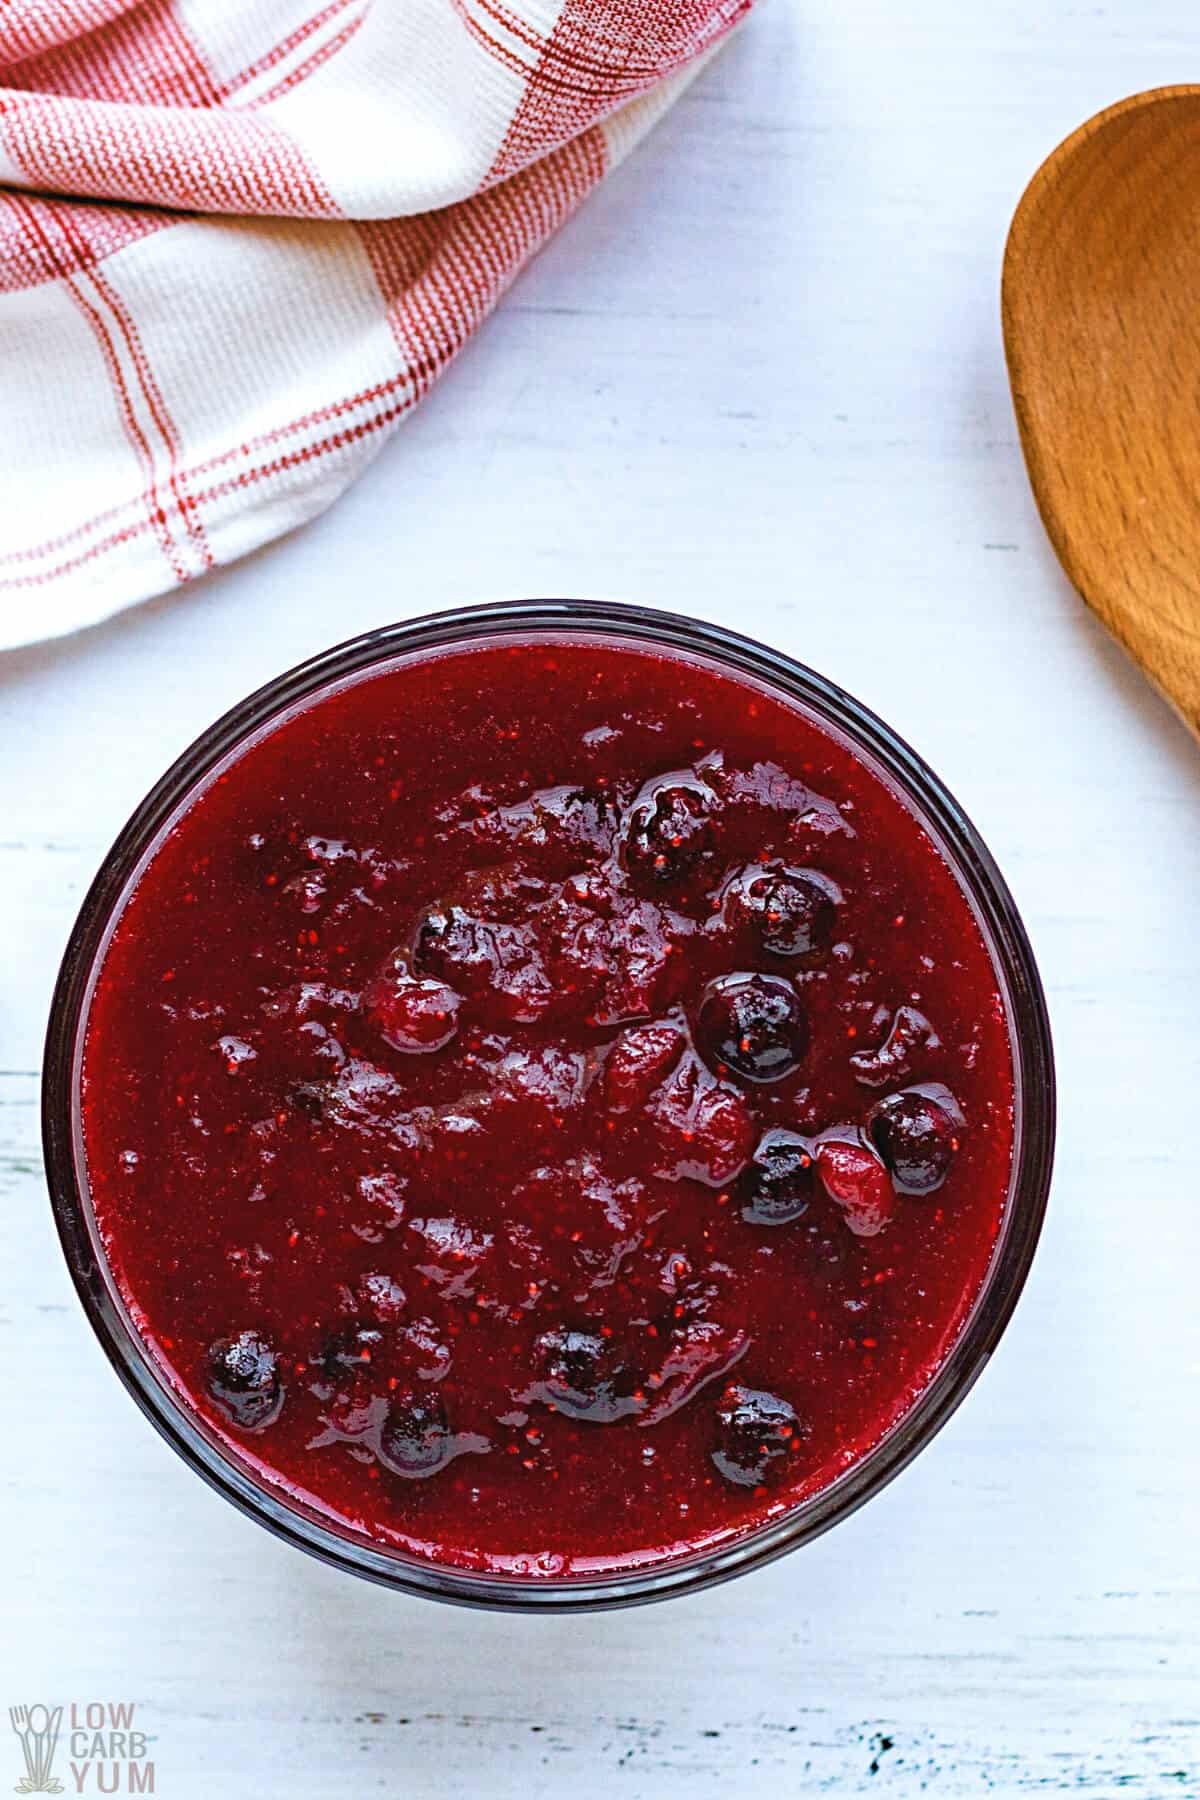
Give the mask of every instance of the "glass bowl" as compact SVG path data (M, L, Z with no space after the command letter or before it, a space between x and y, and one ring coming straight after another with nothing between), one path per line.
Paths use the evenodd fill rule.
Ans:
M49 1021L43 1084L43 1131L46 1168L58 1231L83 1308L114 1367L146 1415L194 1470L245 1512L283 1538L337 1567L399 1589L453 1602L540 1612L608 1608L694 1590L756 1567L826 1531L876 1493L932 1438L966 1394L997 1344L1025 1282L1043 1219L1052 1165L1055 1119L1053 1058L1045 1001L1029 942L1003 878L971 823L932 771L885 723L820 675L771 649L707 622L635 607L570 600L543 600L461 609L379 629L324 652L269 683L218 720L166 772L121 831L88 892L64 954ZM633 640L711 663L781 693L852 747L904 800L940 848L972 904L992 956L1010 1024L1015 1078L1014 1152L1006 1210L987 1274L955 1345L933 1380L878 1444L832 1483L784 1515L730 1542L666 1562L599 1576L491 1575L436 1565L384 1548L264 1483L211 1435L143 1344L107 1267L90 1201L79 1101L83 1042L91 993L115 921L160 841L202 786L274 724L321 693L408 657L485 638L566 634Z

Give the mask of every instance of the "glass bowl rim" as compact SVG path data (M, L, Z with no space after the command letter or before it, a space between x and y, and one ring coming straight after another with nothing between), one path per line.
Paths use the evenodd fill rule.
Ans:
M615 602L539 599L467 606L382 626L322 651L269 681L223 714L176 759L133 812L102 862L75 920L57 979L47 1031L42 1090L43 1149L53 1212L66 1260L85 1313L119 1377L147 1417L196 1473L262 1526L327 1563L391 1587L461 1604L538 1612L592 1610L641 1603L711 1585L762 1565L821 1534L881 1491L935 1435L974 1384L1008 1323L1029 1271L1046 1208L1055 1140L1054 1058L1045 998L1028 937L1009 889L973 824L933 771L889 725L845 691L791 657L721 626L683 615ZM404 1555L340 1531L256 1480L201 1432L189 1407L170 1385L110 1294L91 1225L78 1134L77 1058L94 975L131 879L164 826L219 763L312 694L393 661L489 637L549 632L622 638L709 659L729 671L760 680L835 729L890 777L922 824L933 826L943 852L980 917L1007 990L1018 1119L1013 1175L997 1249L957 1340L937 1374L875 1446L833 1482L777 1519L726 1542L668 1562L575 1577L493 1575Z

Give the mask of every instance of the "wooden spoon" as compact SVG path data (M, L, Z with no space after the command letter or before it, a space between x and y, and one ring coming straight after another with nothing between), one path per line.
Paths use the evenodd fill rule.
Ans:
M1200 735L1200 86L1180 86L1137 95L1094 117L1059 147L1035 176L1018 207L1007 247L1003 283L1003 321L1010 378L1027 466L1043 521L1066 573L1088 603L1195 731Z

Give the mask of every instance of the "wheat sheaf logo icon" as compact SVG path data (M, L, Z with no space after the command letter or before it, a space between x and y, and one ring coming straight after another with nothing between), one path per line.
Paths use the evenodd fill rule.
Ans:
M22 1746L27 1774L14 1786L17 1794L59 1793L63 1791L63 1784L52 1776L51 1770L58 1739L63 1710L61 1706L50 1710L44 1705L36 1704L30 1707L18 1706L9 1708L12 1728Z

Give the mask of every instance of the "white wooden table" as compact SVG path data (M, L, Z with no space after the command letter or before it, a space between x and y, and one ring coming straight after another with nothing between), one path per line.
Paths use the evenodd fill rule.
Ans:
M1033 510L1015 437L999 341L997 283L1006 223L1034 166L1072 126L1120 94L1197 76L1200 29L1191 0L773 1L707 73L654 138L565 231L349 498L304 534L193 590L71 640L0 657L0 1347L0 1702L133 1700L153 1743L164 1800L387 1793L426 1797L899 1795L1200 1794L1197 1087L1200 1076L1200 752L1092 624L1058 572ZM833 1534L775 1567L707 1595L633 1613L540 1621L465 1613L375 1591L283 1547L209 1493L153 1434L116 1383L78 1310L55 1242L40 1171L35 1101L41 1034L56 963L76 905L111 836L159 771L216 713L283 667L353 630L466 599L562 593L623 597L732 622L810 661L882 711L930 757L988 836L1023 906L1050 992L1062 1084L1060 1165L1042 1249L1023 1303L989 1372L942 1436L890 1490ZM0 1710L0 1791L23 1766Z

